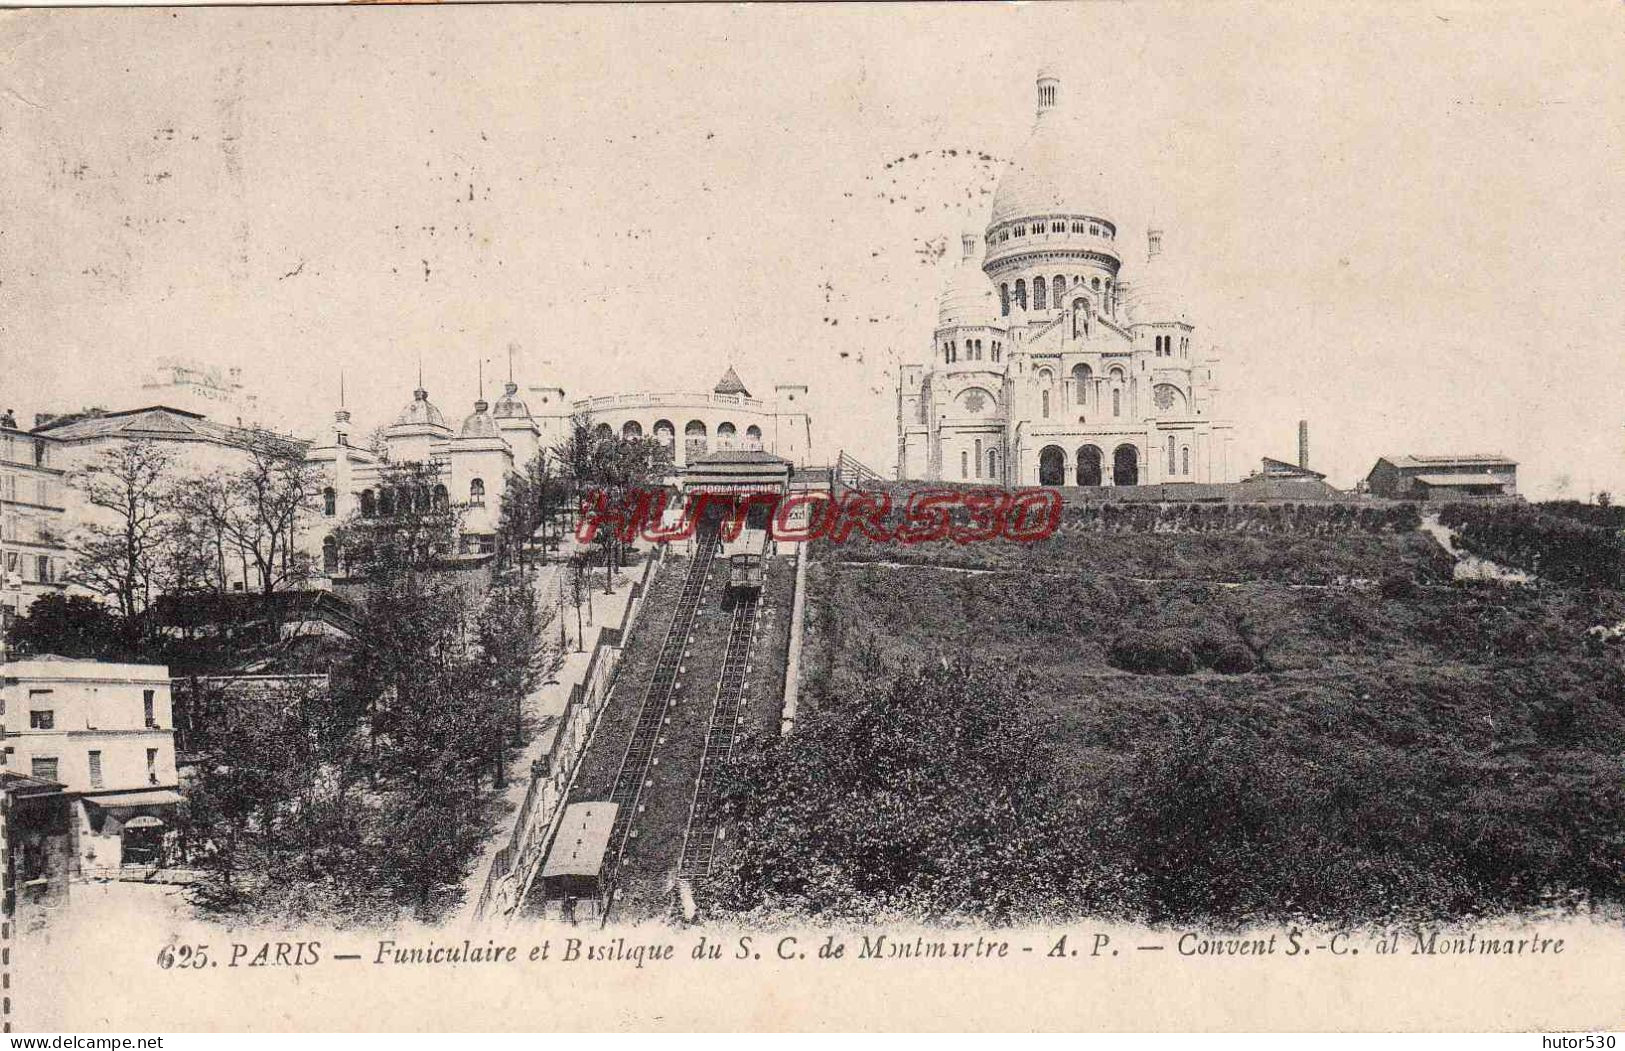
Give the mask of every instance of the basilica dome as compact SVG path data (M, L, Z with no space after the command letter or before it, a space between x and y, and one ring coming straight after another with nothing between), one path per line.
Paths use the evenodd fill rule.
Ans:
M977 243L976 234L965 234L962 243L962 260L954 270L939 299L938 327L991 324L997 318L999 306L992 282L974 257Z
M1111 218L1111 208L1105 192L1106 179L1097 159L1104 153L1099 144L1088 142L1084 126L1059 106L1059 80L1040 73L1038 118L1030 138L1010 161L994 196L989 222L990 229L1011 220L1057 215Z

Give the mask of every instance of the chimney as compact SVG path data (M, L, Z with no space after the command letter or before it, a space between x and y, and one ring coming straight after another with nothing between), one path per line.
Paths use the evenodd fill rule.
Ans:
M1299 420L1298 425L1298 466L1303 469L1309 469L1309 432L1307 420Z

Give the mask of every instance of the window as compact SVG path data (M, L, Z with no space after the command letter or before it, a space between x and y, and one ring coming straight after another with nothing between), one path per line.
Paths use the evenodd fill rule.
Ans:
M1102 285L1100 279L1098 276L1091 279L1091 289L1098 291Z
M1000 288L1001 316L1007 316L1010 312L1010 292L1008 283L1001 283Z
M147 728L158 728L155 710L155 690L146 688L143 692L143 705L144 723Z
M469 495L470 503L476 506L483 506L485 502L485 487L483 479L475 478L470 483L470 488Z
M377 511L375 494L370 488L361 492L361 512L363 517L373 517Z
M1189 447L1182 447L1181 451L1182 463L1182 474L1186 475L1190 475L1190 452Z
M983 444L981 439L977 439L974 443L974 450L975 469L977 477L981 477L982 453Z
M323 506L324 516L331 517L336 514L336 493L333 488L329 487L323 489Z
M36 439L34 451L34 460L35 466L46 467L47 459L47 449L46 442L42 439Z
M90 784L92 788L103 788L102 752L98 750L91 750L88 754Z
M1176 473L1176 455L1175 440L1174 436L1169 435L1167 439L1167 450L1168 472L1171 476Z
M1001 343L995 339L992 344L992 361L997 362L1001 361Z
M51 564L49 556L43 555L37 555L37 566L38 580L42 583L48 583L52 581Z
M44 757L36 756L31 758L31 775L35 778L56 782L58 778L58 759L54 757Z
M1044 418L1050 417L1050 393L1047 389L1041 392L1041 413Z
M434 488L431 495L433 510L440 511L446 511L449 505L449 492L443 484L437 484Z
M1047 308L1047 286L1046 279L1042 276L1034 278L1033 289L1033 297L1034 309L1042 310Z
M961 455L961 472L962 478L968 478L968 453L962 450Z
M997 454L995 450L989 450L987 456L989 478L993 480L997 480Z
M1089 232L1091 235L1098 236L1101 234L1101 228L1095 225L1091 225L1089 228Z
M50 709L30 710L30 729L37 730L49 730L54 729L54 710Z
M1026 284L1024 279L1018 279L1015 284L1015 300L1020 309L1027 310L1027 293Z
M1121 415L1121 389L1114 389L1112 392L1112 399L1113 413L1114 417Z
M147 771L150 784L158 784L157 763L158 749L149 747L146 751L146 759Z
M1058 221L1052 222L1051 229L1053 233L1063 233L1065 228L1065 223Z

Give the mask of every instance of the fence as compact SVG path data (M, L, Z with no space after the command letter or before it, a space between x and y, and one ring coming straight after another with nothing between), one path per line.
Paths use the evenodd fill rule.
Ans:
M658 557L645 558L643 576L634 584L619 625L600 631L580 681L572 685L556 737L547 754L532 762L530 786L515 819L509 842L497 852L473 913L476 919L512 915L523 905L524 893L544 857L552 828L568 793L573 774L614 683L622 647L641 610L656 567L666 556L666 545L660 545Z

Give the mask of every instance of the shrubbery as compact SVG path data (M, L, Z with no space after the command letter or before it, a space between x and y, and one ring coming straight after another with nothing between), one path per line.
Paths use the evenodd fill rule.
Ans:
M1537 574L1552 582L1618 588L1625 584L1625 537L1616 521L1622 509L1595 507L1566 502L1553 505L1508 503L1447 505L1441 512L1441 522L1456 531L1460 545L1474 554Z

